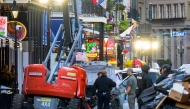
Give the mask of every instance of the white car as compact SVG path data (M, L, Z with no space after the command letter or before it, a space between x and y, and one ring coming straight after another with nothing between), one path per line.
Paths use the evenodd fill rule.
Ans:
M127 81L129 77L130 76L125 75L127 70L128 69L119 70L115 70L113 66L112 65L102 61L94 61L86 63L85 63L79 67L81 67L84 68L87 73L88 81L88 87L90 92L90 89L93 85L98 76L97 75L98 72L103 70L103 69L107 71L107 76L114 81L116 81L117 86L116 87L112 89L112 95L113 95L110 101L110 109L129 109L127 100L124 100L126 85ZM150 72L150 77L152 78L153 82L154 83L155 83L157 78L159 74L159 70L153 69L151 69ZM134 75L141 73L141 69L139 68L134 68L133 70ZM138 105L136 102L136 109L138 109ZM96 107L92 108L94 109L98 108Z
M125 92L127 80L128 80L129 76L124 77L126 76L122 74L126 74L126 72L128 68L125 68L127 69L116 71L115 71L117 76L116 81L117 87L120 91L119 100L120 98L120 105L121 105L123 109L129 109L127 98L125 101L124 98ZM155 85L156 81L156 80L159 76L160 75L159 70L154 69L150 69L150 71L149 75L152 80L152 81ZM141 70L141 68L131 68L133 69L133 73L135 76L136 77L138 73L139 73L143 72ZM135 109L138 109L138 104L139 103L135 102Z

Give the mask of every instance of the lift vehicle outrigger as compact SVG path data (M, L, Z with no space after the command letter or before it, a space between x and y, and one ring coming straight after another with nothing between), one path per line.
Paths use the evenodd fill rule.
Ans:
M82 48L80 42L82 39L82 31L83 29L81 25L79 25L79 22L76 5L77 0L74 0L76 29L73 36L71 33L71 26L70 21L68 4L68 0L64 0L63 6L63 14L64 24L60 26L57 34L52 44L48 54L43 64L31 64L26 67L24 73L24 79L22 89L22 94L15 94L13 100L12 105L12 109L22 109L24 108L29 109L30 105L34 109L78 109L82 108L87 109L92 109L85 100L86 87L87 83L87 76L85 70L81 68L76 66L72 66L74 63L76 52ZM55 65L50 72L47 67L47 61L49 60L50 56L55 44L61 30L63 30L62 38L57 55ZM68 53L67 50L69 47L70 51ZM63 56L66 52L67 56Z

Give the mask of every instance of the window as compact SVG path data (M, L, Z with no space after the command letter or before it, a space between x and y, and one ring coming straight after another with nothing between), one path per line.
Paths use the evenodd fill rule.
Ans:
M184 4L180 4L181 6L181 16L182 18L185 17L185 5Z
M161 19L164 18L164 5L160 5L160 17Z
M171 6L172 5L168 4L166 10L166 14L167 12L166 17L166 18L170 18L171 14Z
M158 6L154 5L152 7L152 18L155 19L157 14L157 7Z
M174 4L174 18L177 18L178 14L178 4Z

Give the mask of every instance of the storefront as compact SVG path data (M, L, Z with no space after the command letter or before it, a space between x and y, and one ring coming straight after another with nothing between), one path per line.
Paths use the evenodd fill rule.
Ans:
M104 38L104 42L103 46L104 52L104 61L108 61L107 62L113 65L116 65L117 63L117 43L115 43L115 39L111 37L107 38ZM88 55L86 55L88 59L88 61L98 61L99 59L99 47L100 49L99 42L99 38L89 38L88 40L87 38L84 44L84 45L86 49L86 54Z

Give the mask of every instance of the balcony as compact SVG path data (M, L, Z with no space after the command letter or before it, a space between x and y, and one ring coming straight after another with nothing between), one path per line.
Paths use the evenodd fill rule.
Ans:
M93 4L92 0L78 0L77 3L77 10L80 15L87 17L97 16L100 17L105 17L106 15L106 10L101 7L103 6L97 6ZM61 5L57 5L59 6L53 7L52 11L54 12L58 12L56 13L60 12L60 13L62 12L62 8ZM70 2L70 12L72 13L74 12L74 8L72 6L72 2Z
M106 11L103 7L102 9L102 6L97 6L93 4L92 0L82 0L82 14L88 16L88 17L93 16L105 17L106 15Z

